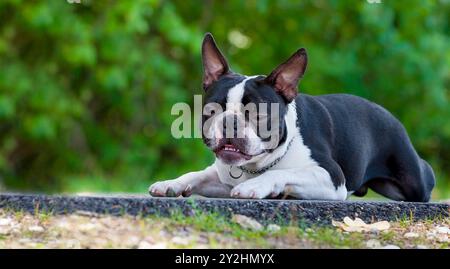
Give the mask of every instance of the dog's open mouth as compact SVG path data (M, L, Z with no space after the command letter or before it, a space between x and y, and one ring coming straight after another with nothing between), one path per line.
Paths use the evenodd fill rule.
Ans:
M221 159L227 163L234 163L238 161L245 160L249 160L253 157L252 156L245 153L241 150L235 146L231 144L225 144L216 150L215 149L216 156Z

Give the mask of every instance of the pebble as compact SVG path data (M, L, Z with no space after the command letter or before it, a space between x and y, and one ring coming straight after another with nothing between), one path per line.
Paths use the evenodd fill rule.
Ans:
M97 213L88 211L78 210L73 213L80 216L91 217L97 218L101 217L101 215Z
M85 223L81 224L77 227L82 231L89 231L94 230L98 228L101 228L101 225L97 223Z
M450 234L450 228L445 226L439 226L435 228L436 232L442 234Z
M1 227L0 225L0 235L8 235L10 233L11 229L7 227Z
M177 245L180 245L185 246L189 244L189 240L187 238L183 237L176 236L172 238L171 242Z
M28 231L37 233L41 233L45 231L46 230L42 227L37 225L33 226L30 226L28 229Z
M404 237L407 238L418 238L419 236L419 234L414 232L408 232L404 234Z
M381 243L378 240L372 239L368 240L366 243L366 247L373 249L379 248L381 247Z
M436 236L436 240L441 243L446 243L450 242L450 241L449 237L445 234L439 234Z
M237 214L233 216L232 220L236 223L238 223L241 227L252 230L257 231L259 231L263 229L263 227L259 222L252 218L242 215Z
M141 241L138 245L138 249L152 249L154 245L146 241Z
M269 224L267 227L267 231L271 232L272 233L277 232L281 230L281 227L279 225L273 224Z
M12 224L13 222L14 221L10 218L0 218L0 226L7 226Z

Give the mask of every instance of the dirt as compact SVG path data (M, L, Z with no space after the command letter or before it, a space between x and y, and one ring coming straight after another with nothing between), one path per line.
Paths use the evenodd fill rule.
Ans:
M242 227L237 223L227 223L221 220L214 223L214 218L192 217L188 220L177 218L123 216L119 217L95 214L88 212L78 212L68 215L32 214L14 211L0 210L0 248L139 248L143 249L152 248L448 248L450 241L450 219L444 219L414 222L407 221L391 222L388 230L381 231L347 232L337 227L319 227L301 228L294 225L278 227L274 225L264 226L253 231L251 227Z

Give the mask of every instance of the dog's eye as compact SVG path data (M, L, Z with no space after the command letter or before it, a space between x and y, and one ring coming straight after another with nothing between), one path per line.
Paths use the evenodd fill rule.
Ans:
M207 103L203 109L203 114L206 118L210 118L218 114L222 113L221 107L219 104L213 103L209 103L208 105Z
M207 118L211 118L215 116L216 112L215 110L211 110L209 113L209 116L208 114Z
M208 113L204 114L205 119L209 119L213 117L214 116L216 112L213 110L209 111Z

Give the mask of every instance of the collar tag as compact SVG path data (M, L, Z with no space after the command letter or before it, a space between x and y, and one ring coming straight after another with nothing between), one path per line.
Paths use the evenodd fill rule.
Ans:
M229 176L234 179L238 179L243 175L243 171L242 169L238 169L240 170L240 174L237 176L233 175L232 171L233 167L234 166L230 166L229 171Z

